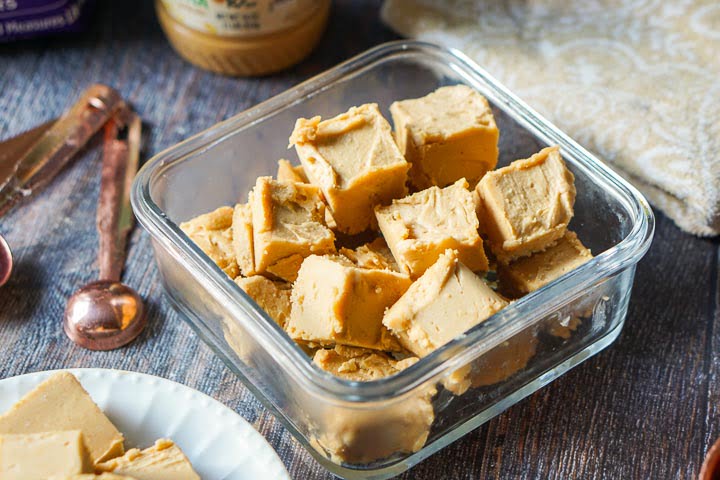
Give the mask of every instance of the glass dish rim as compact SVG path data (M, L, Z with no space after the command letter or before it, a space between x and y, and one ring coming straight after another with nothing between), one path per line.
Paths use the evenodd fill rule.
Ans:
M196 278L201 278L211 296L220 296L233 318L250 317L243 325L272 356L306 389L331 401L360 403L399 399L431 379L455 370L533 324L555 309L557 305L575 297L592 284L635 264L647 252L654 233L654 217L648 202L638 190L509 91L482 68L460 51L421 41L399 40L378 45L259 104L211 127L155 155L139 171L132 185L131 202L138 221L165 248L180 254L180 262ZM406 52L414 52L446 61L468 83L485 83L493 92L489 99L546 144L559 144L565 159L585 172L599 186L613 194L633 218L633 228L621 241L580 267L538 290L524 297L430 354L397 375L370 382L357 382L341 379L321 370L247 294L203 253L162 211L151 198L150 189L154 179L170 166L215 145L241 130L251 127L282 110L308 97L320 94L336 82L373 66L378 61Z

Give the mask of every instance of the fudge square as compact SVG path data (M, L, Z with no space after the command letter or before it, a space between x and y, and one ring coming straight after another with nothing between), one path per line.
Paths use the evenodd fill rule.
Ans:
M447 250L419 279L414 282L406 292L384 315L383 324L399 338L401 345L414 354L423 357L494 314L507 306L508 302L497 294L469 269L459 261L458 254L455 250Z
M520 258L506 265L498 264L498 275L502 292L516 298L536 290L578 267L594 257L591 253L580 241L574 232L567 231L563 237L554 245L541 252L535 253L528 257Z
M382 237L378 237L373 241L360 246L354 250L343 247L340 248L339 253L346 257L359 267L372 269L389 270L397 272L401 271L391 251Z
M473 271L487 271L488 263L478 231L479 224L476 212L476 203L467 182L464 178L445 188L431 187L399 200L394 200L390 206L379 207L375 210L379 227L401 269L413 278L418 278L448 249L457 250L460 261Z
M201 480L200 476L195 472L189 460L178 446L169 439L159 439L151 446L143 450L135 448L128 451L123 456L114 458L97 466L98 472L110 472L114 474L131 476L130 478L153 480Z
M487 173L479 183L476 190L479 198L478 215L481 225L481 230L488 236L491 249L502 263L518 257L526 256L536 251L542 251L564 235L572 218L576 193L573 174L567 169L560 155L559 146L545 148L528 159L518 160L505 167Z
M463 177L474 187L487 171L494 169L497 163L499 132L487 100L475 90L467 86L459 85L440 88L425 97L394 102L390 108L395 128L396 140L401 152L412 166L409 175L410 182L419 190L435 185L444 187Z
M46 479L53 475L63 478L73 478L77 475L94 471L94 466L83 440L83 436L81 430L69 430L27 434L7 434L0 435L0 478L7 480L38 479Z
M431 400L436 392L435 387L423 388L416 394L405 398L401 401L386 405L381 409L361 409L354 411L346 409L324 409L318 430L321 434L313 440L328 453L335 462L368 463L398 452L417 452L425 443L435 416ZM313 361L322 369L344 379L361 382L373 381L396 374L418 361L416 356L397 361L385 352L338 345L331 349L320 349L315 353Z
M397 341L382 324L384 311L399 299L411 284L411 280L405 275L387 270L369 269L360 267L341 255L331 255L319 256L313 255L306 258L300 269L291 294L292 310L286 330L292 339L306 343L320 345L332 345L337 344L381 350L401 350Z
M258 273L268 273L287 281L294 281L303 259L312 254L335 253L334 234L325 224L324 206L319 188L311 185L292 182L279 182L269 177L259 177L251 194L254 268Z
M83 442L94 464L124 454L124 437L110 421L95 403L74 375L66 371L61 371L51 376L27 394L0 417L0 435L15 434L32 434L44 432L56 432L72 430L82 431Z
M337 345L332 349L318 349L313 358L313 362L322 369L336 376L354 381L371 381L394 375L418 361L418 357L411 357L401 360L395 360L392 356L380 351L341 345Z
M261 275L256 275L249 277L239 277L235 279L235 283L263 309L281 328L285 327L291 311L291 290L292 286L290 283L278 281L272 281Z
M333 118L323 121L318 116L311 119L298 119L290 139L290 144L294 145L308 179L311 183L320 187L340 231L349 234L359 233L375 226L373 207L379 204L388 204L392 199L405 196L407 192L405 185L409 166L394 141L390 126L381 114L376 104L365 104Z
M255 268L254 247L252 219L252 206L250 202L243 204L237 204L234 208L232 220L232 245L235 252L236 259L241 275L248 277L256 274Z
M288 160L280 159L278 162L278 168L276 176L278 181L285 182L309 183L304 171L302 165L293 166ZM328 208L325 208L325 217L326 225L331 229L335 229L337 226L333 217Z
M180 224L180 229L229 276L234 279L240 274L233 245L233 233L232 229L233 217L233 208L225 206Z
M278 168L276 176L278 181L289 182L308 183L302 165L294 166L286 159L280 159L278 162Z

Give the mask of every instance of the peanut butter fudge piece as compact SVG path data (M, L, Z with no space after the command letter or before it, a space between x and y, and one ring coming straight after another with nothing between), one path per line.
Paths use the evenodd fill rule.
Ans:
M305 259L293 287L291 315L286 330L293 340L322 345L338 344L382 350L401 350L397 341L382 324L384 310L397 301L410 286L411 280L405 275L392 271L360 268L342 255L313 256Z
M411 357L401 360L396 360L385 353L374 350L337 345L332 349L321 349L316 352L313 359L314 363L324 370L336 376L355 381L361 382L372 381L394 375L418 361L418 357Z
M433 186L445 187L464 177L474 187L487 171L494 169L497 163L499 132L487 100L475 90L467 86L459 85L439 88L425 97L394 102L390 108L395 127L396 140L401 152L412 166L409 173L410 181L418 191Z
M363 268L386 270L400 272L400 268L393 256L391 251L383 238L379 237L371 242L360 246L354 250L342 247L339 252L349 259L355 264Z
M224 338L227 344L235 353L242 362L249 366L255 366L255 355L258 347L257 343L248 333L244 326L242 326L238 320L230 317L222 318L221 326Z
M547 325L547 331L552 335L566 340L570 338L572 335L582 323L582 321L580 317L576 315L568 315L551 322ZM592 311L586 313L592 314Z
M422 276L412 284L405 294L385 313L383 324L398 337L402 346L416 355L423 357L491 316L509 304L497 294L469 269L460 262L456 251L448 250L439 257L435 264L428 268Z
M294 281L305 257L312 254L335 253L334 234L325 224L324 215L325 206L319 189L313 185L290 182L279 182L269 177L259 177L251 196L255 268L257 272L270 274L287 281Z
M25 434L6 434L0 435L0 477L4 480L30 480L43 479L55 474L71 475L85 473L93 471L93 463L83 441L82 432L78 430Z
M407 191L405 185L409 165L398 149L393 138L389 124L382 116L376 104L365 104L331 119L322 122L320 116L309 119L298 119L289 142L294 145L309 180L321 188L339 230L345 233L354 234L375 226L373 207L379 204L388 204L392 199L405 196Z
M498 266L498 274L501 290L507 294L516 298L536 290L578 267L593 258L592 254L580 241L574 232L567 231L563 237L554 245L541 252L534 253L527 257L520 258L507 264Z
M528 361L535 355L537 344L537 337L532 329L526 329L486 353L473 363L471 373L469 377L473 387L487 386L501 382L527 366Z
M276 177L278 181L286 182L309 183L304 171L302 165L294 166L287 160L281 158L278 162L278 169Z
M289 161L282 159L278 161L278 168L277 177L278 181L286 182L309 183L303 167L302 165L293 166ZM325 217L326 225L331 229L336 229L337 225L329 209L325 208Z
M0 417L0 434L28 434L52 431L80 430L92 461L97 463L124 453L124 440L123 436L97 406L73 375L67 372L60 372L51 376L22 398L7 412Z
M235 279L236 283L257 303L259 307L266 311L271 318L282 328L284 328L290 315L291 307L291 301L290 299L292 286L289 283L270 280L260 275L256 275L248 278L239 277Z
M194 471L190 462L178 446L168 439L161 439L156 441L154 445L144 450L134 449L128 450L125 455L97 465L98 470L137 478L139 480L201 480L199 475Z
M312 441L336 463L365 464L385 458L398 453L415 453L425 445L434 419L434 413L431 399L436 390L429 390L420 395L409 397L381 410L358 410L350 413L338 409L328 412L326 419L318 428L319 433Z
M446 249L455 249L461 262L474 271L484 271L488 269L488 261L483 248L483 243L478 233L478 221L476 213L476 203L465 179L461 179L452 185L445 188L432 187L399 200L393 200L392 205L380 206L375 209L379 227L401 269L413 278L421 276L427 268L431 266Z
M233 246L233 233L232 229L233 215L233 208L225 206L180 224L181 230L230 277L235 278L240 274Z
M418 392L381 409L357 409L350 412L346 409L327 409L322 422L318 427L319 435L312 441L336 463L369 463L399 453L414 453L424 446L434 419L434 413L431 400L437 391L432 387L424 387ZM393 375L415 363L418 358L412 357L394 362L385 354L376 352L369 354L367 350L337 346L334 350L321 350L316 353L314 361L323 368L338 376L355 381L370 381L386 376Z
M574 184L574 176L566 167L560 155L559 147L548 147L527 159L515 161L508 166L487 173L477 186L477 192L480 202L478 215L481 221L481 229L488 235L491 248L501 263L545 249L563 236L572 217L576 192Z
M237 204L234 209L232 220L232 242L237 264L239 268L240 273L245 276L251 276L257 273L255 269L253 229L252 218L252 208L249 202L245 204Z

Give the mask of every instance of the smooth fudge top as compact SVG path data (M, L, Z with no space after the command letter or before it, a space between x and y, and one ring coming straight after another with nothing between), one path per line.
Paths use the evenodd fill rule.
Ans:
M406 194L405 180L409 166L394 141L390 126L381 114L376 104L365 104L333 118L322 121L320 117L309 119L298 119L289 141L295 147L306 174L311 183L320 187L340 231L351 234L360 232L374 226L373 206L380 204L385 204Z
M484 281L460 262L456 251L450 249L440 256L435 264L426 270L424 274L410 286L407 291L384 315L383 324L400 339L400 343L408 350L419 356L424 356L491 316L506 306L507 302L490 288Z
M120 455L124 452L124 437L103 413L73 375L67 372L60 372L50 377L16 403L11 409L0 417L0 434L27 434L51 431L82 430L84 442L89 452L91 460L96 463L115 456Z
M390 270L370 269L360 267L342 255L332 255L318 256L314 255L307 258L303 263L292 291L292 310L286 329L292 339L318 345L332 345L337 344L392 351L400 350L398 342L382 324L383 313L407 290L411 282L407 276Z
M448 248L457 250L460 258L467 267L474 271L487 271L488 263L478 231L479 222L476 213L476 204L465 180L461 179L454 184L445 188L432 187L401 199L394 200L390 205L376 207L375 211L380 229L402 270L413 278L419 277Z
M573 174L567 169L560 155L559 147L548 147L527 159L518 160L505 167L487 173L479 183L476 190L480 199L479 216L482 220L481 227L488 236L493 252L502 261L528 255L534 252L543 250L563 236L574 213L574 204L576 193Z
M6 434L0 435L0 478L9 480L20 479L45 479L51 475L58 474L72 475L92 471L94 466L83 440L83 436L80 430L59 431L27 434Z
M496 128L494 117L487 100L475 90L465 85L458 85L440 88L421 98L396 101L390 107L393 115L401 115L407 118L405 125L415 143L419 145L432 142L443 141L456 135L465 135L477 129Z
M462 85L441 88L424 97L394 102L390 108L395 126L395 136L399 149L411 166L409 173L409 182L415 189L420 190L433 186L445 187L464 177L473 188L485 173L497 166L499 132L487 100L475 90Z

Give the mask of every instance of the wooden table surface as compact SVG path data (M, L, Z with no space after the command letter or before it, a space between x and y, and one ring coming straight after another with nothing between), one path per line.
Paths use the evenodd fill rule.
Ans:
M718 287L718 241L692 237L679 231L664 215L658 213L656 238L649 253L639 265L625 330L615 344L493 420L414 468L401 478L433 479L536 478L686 479L696 477L706 449L720 434L720 317ZM149 326L134 344L118 351L93 353L74 346L61 331L61 318L68 297L76 288L96 277L94 214L99 185L100 157L97 141L39 196L0 220L0 231L14 248L17 268L9 284L0 290L0 378L60 367L108 367L151 373L184 383L223 401L254 425L280 454L293 478L318 479L330 477L191 331L164 299L147 234L137 229L132 235L125 281L139 290L149 306ZM60 114L91 81L114 85L136 108L151 128L144 154L144 159L373 45L395 38L378 20L379 1L336 0L330 26L322 45L307 61L287 72L269 78L238 80L207 73L188 64L175 55L159 29L149 0L102 2L90 32L72 39L45 39L0 47L0 138L6 138Z

